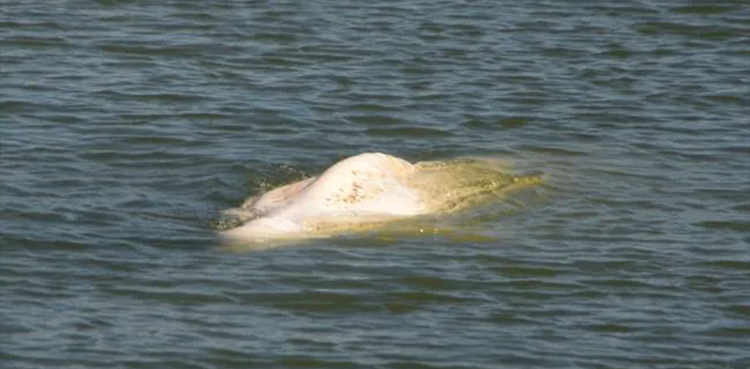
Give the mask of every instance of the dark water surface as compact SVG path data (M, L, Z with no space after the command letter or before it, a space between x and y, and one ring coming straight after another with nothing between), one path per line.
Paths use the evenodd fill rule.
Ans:
M746 1L117 1L3 1L0 5L0 368L749 368L750 362L750 7ZM441 235L403 238L347 237L240 254L219 250L209 223L221 209L239 205L248 194L320 171L338 159L365 151L384 151L413 161L478 155L506 158L527 171L548 174L547 183L470 222L491 238L457 239Z

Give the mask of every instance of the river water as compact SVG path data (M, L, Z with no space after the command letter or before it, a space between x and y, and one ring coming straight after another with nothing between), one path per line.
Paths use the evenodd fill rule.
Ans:
M0 13L0 368L15 368L733 368L750 367L750 7L746 1L338 1L2 1ZM353 235L251 252L228 252L219 248L211 223L218 213L265 189L317 173L344 157L370 151L386 152L413 161L483 156L512 161L520 171L544 174L545 182L468 221L483 237Z

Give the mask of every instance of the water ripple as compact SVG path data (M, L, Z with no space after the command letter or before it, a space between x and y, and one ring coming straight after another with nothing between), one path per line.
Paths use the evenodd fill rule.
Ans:
M0 362L2 367L155 368L484 368L511 367L600 368L746 368L748 345L750 246L747 110L749 11L741 1L696 4L684 1L630 2L389 1L358 4L347 2L137 2L116 0L39 2L9 0L0 7L0 291ZM209 225L221 209L238 205L246 197L320 172L338 159L364 151L385 151L414 161L474 156L503 157L515 171L546 174L544 185L466 217L446 222L455 229L400 236L377 234L316 241L243 255L219 252Z

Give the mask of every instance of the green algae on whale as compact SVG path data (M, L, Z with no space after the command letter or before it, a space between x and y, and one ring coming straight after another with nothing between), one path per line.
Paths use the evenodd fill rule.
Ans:
M277 188L248 199L239 207L225 211L217 226L220 239L227 245L261 247L280 244L300 239L328 237L350 233L372 233L377 231L412 230L419 234L429 227L420 226L414 229L414 224L428 224L437 217L458 213L471 208L483 206L508 196L512 190L534 186L542 182L542 175L509 175L509 165L502 160L482 158L466 158L443 161L428 161L412 164L400 158L380 153L364 153L340 161L319 175Z

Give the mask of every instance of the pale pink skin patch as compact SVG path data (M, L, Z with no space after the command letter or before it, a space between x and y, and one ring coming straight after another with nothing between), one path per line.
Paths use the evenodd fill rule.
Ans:
M342 160L329 168L318 177L310 178L272 190L256 198L248 200L242 207L262 214L262 216L236 228L221 233L222 238L238 241L259 241L271 239L304 237L305 233L317 230L316 224L344 223L362 221L369 219L382 219L406 217L424 214L426 211L418 192L407 186L406 179L415 169L409 162L389 155L378 153L365 153Z

